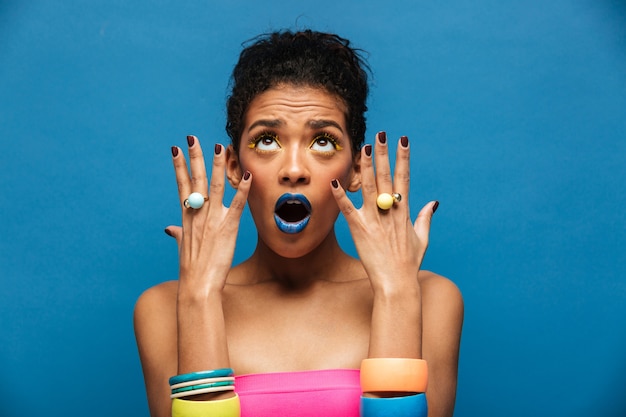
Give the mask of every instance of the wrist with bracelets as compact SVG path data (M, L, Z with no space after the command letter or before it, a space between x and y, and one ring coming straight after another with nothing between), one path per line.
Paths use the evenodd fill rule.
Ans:
M201 394L228 391L233 391L235 387L234 371L230 368L224 368L213 370L189 373L171 377L169 381L171 392L172 404L171 417L203 417L209 415L217 415L227 417L240 417L240 405L239 398L236 393L233 397L225 399L209 401L198 401L186 400L183 398Z
M375 417L391 415L398 417L428 417L428 408L425 394L428 381L428 370L426 361L419 359L397 358L370 358L362 361L361 366L360 380L362 393L360 405L361 417ZM399 396L384 396L392 393Z

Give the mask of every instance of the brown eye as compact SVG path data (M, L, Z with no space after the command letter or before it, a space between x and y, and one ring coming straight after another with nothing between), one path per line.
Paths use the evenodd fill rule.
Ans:
M342 149L338 145L336 140L328 134L321 134L314 139L310 147L311 149L319 152L328 153Z
M320 138L316 141L319 146L324 147L325 147L329 144L329 140L325 138Z
M263 133L256 138L254 143L254 147L259 150L266 151L276 150L280 148L276 135L268 133Z

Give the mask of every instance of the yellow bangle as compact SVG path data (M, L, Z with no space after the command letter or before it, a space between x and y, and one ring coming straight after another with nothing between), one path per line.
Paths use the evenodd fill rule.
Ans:
M403 392L422 393L426 392L428 377L428 370L426 361L421 359L395 358L370 358L362 361L360 375L360 380L362 392Z
M208 416L229 417L240 417L240 403L238 395L235 395L234 397L221 400L209 401L196 401L184 400L176 398L172 400L172 408L171 413L172 417L204 417Z

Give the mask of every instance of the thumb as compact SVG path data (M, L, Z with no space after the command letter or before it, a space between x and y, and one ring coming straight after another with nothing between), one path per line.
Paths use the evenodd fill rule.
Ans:
M178 226L170 225L165 228L164 232L168 235L174 238L177 242L178 243L180 243L182 239L182 235L183 231L182 232L182 227Z
M432 217L439 205L439 201L432 201L425 205L420 211L414 224L414 229L420 241L424 242L427 246L428 241Z

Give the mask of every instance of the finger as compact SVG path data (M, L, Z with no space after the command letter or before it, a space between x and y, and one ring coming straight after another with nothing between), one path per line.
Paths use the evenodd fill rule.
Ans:
M172 237L180 244L183 235L183 231L182 227L178 226L171 225L166 227L164 231L168 235Z
M331 189L336 202L340 210L346 219L350 226L354 221L354 219L358 212L351 201L347 196L345 191L342 187L337 179L333 179L331 182Z
M207 177L203 153L198 139L194 135L189 135L187 138L189 154L189 163L191 174L191 192L198 192L206 197L208 192ZM183 197L187 199L187 196Z
M408 136L402 136L399 141L396 156L393 184L394 192L401 194L403 201L403 206L408 207L408 195L410 188L410 154Z
M426 246L428 245L429 233L433 214L437 209L439 205L439 201L431 201L422 208L418 214L417 218L414 224L414 229L420 241Z
M191 181L185 158L180 148L174 146L171 148L172 154L173 162L175 173L179 196L179 201L182 207L184 208L183 202L191 192Z
M252 176L249 171L245 171L239 184L237 190L235 194L228 210L228 218L233 221L230 223L238 226L236 226L238 229L239 220L240 218L246 203L252 181Z
M375 148L376 182L378 194L383 193L392 193L393 191L392 177L391 176L387 141L386 132L380 132L377 134L377 138Z
M225 184L225 167L226 163L225 152L223 152L224 148L221 144L215 144L211 178L210 182L209 199L214 203L221 203L223 199Z
M376 208L376 199L378 195L372 157L372 145L369 144L364 146L363 145L361 159L361 180L362 182L361 189L363 200L363 206L370 208Z

